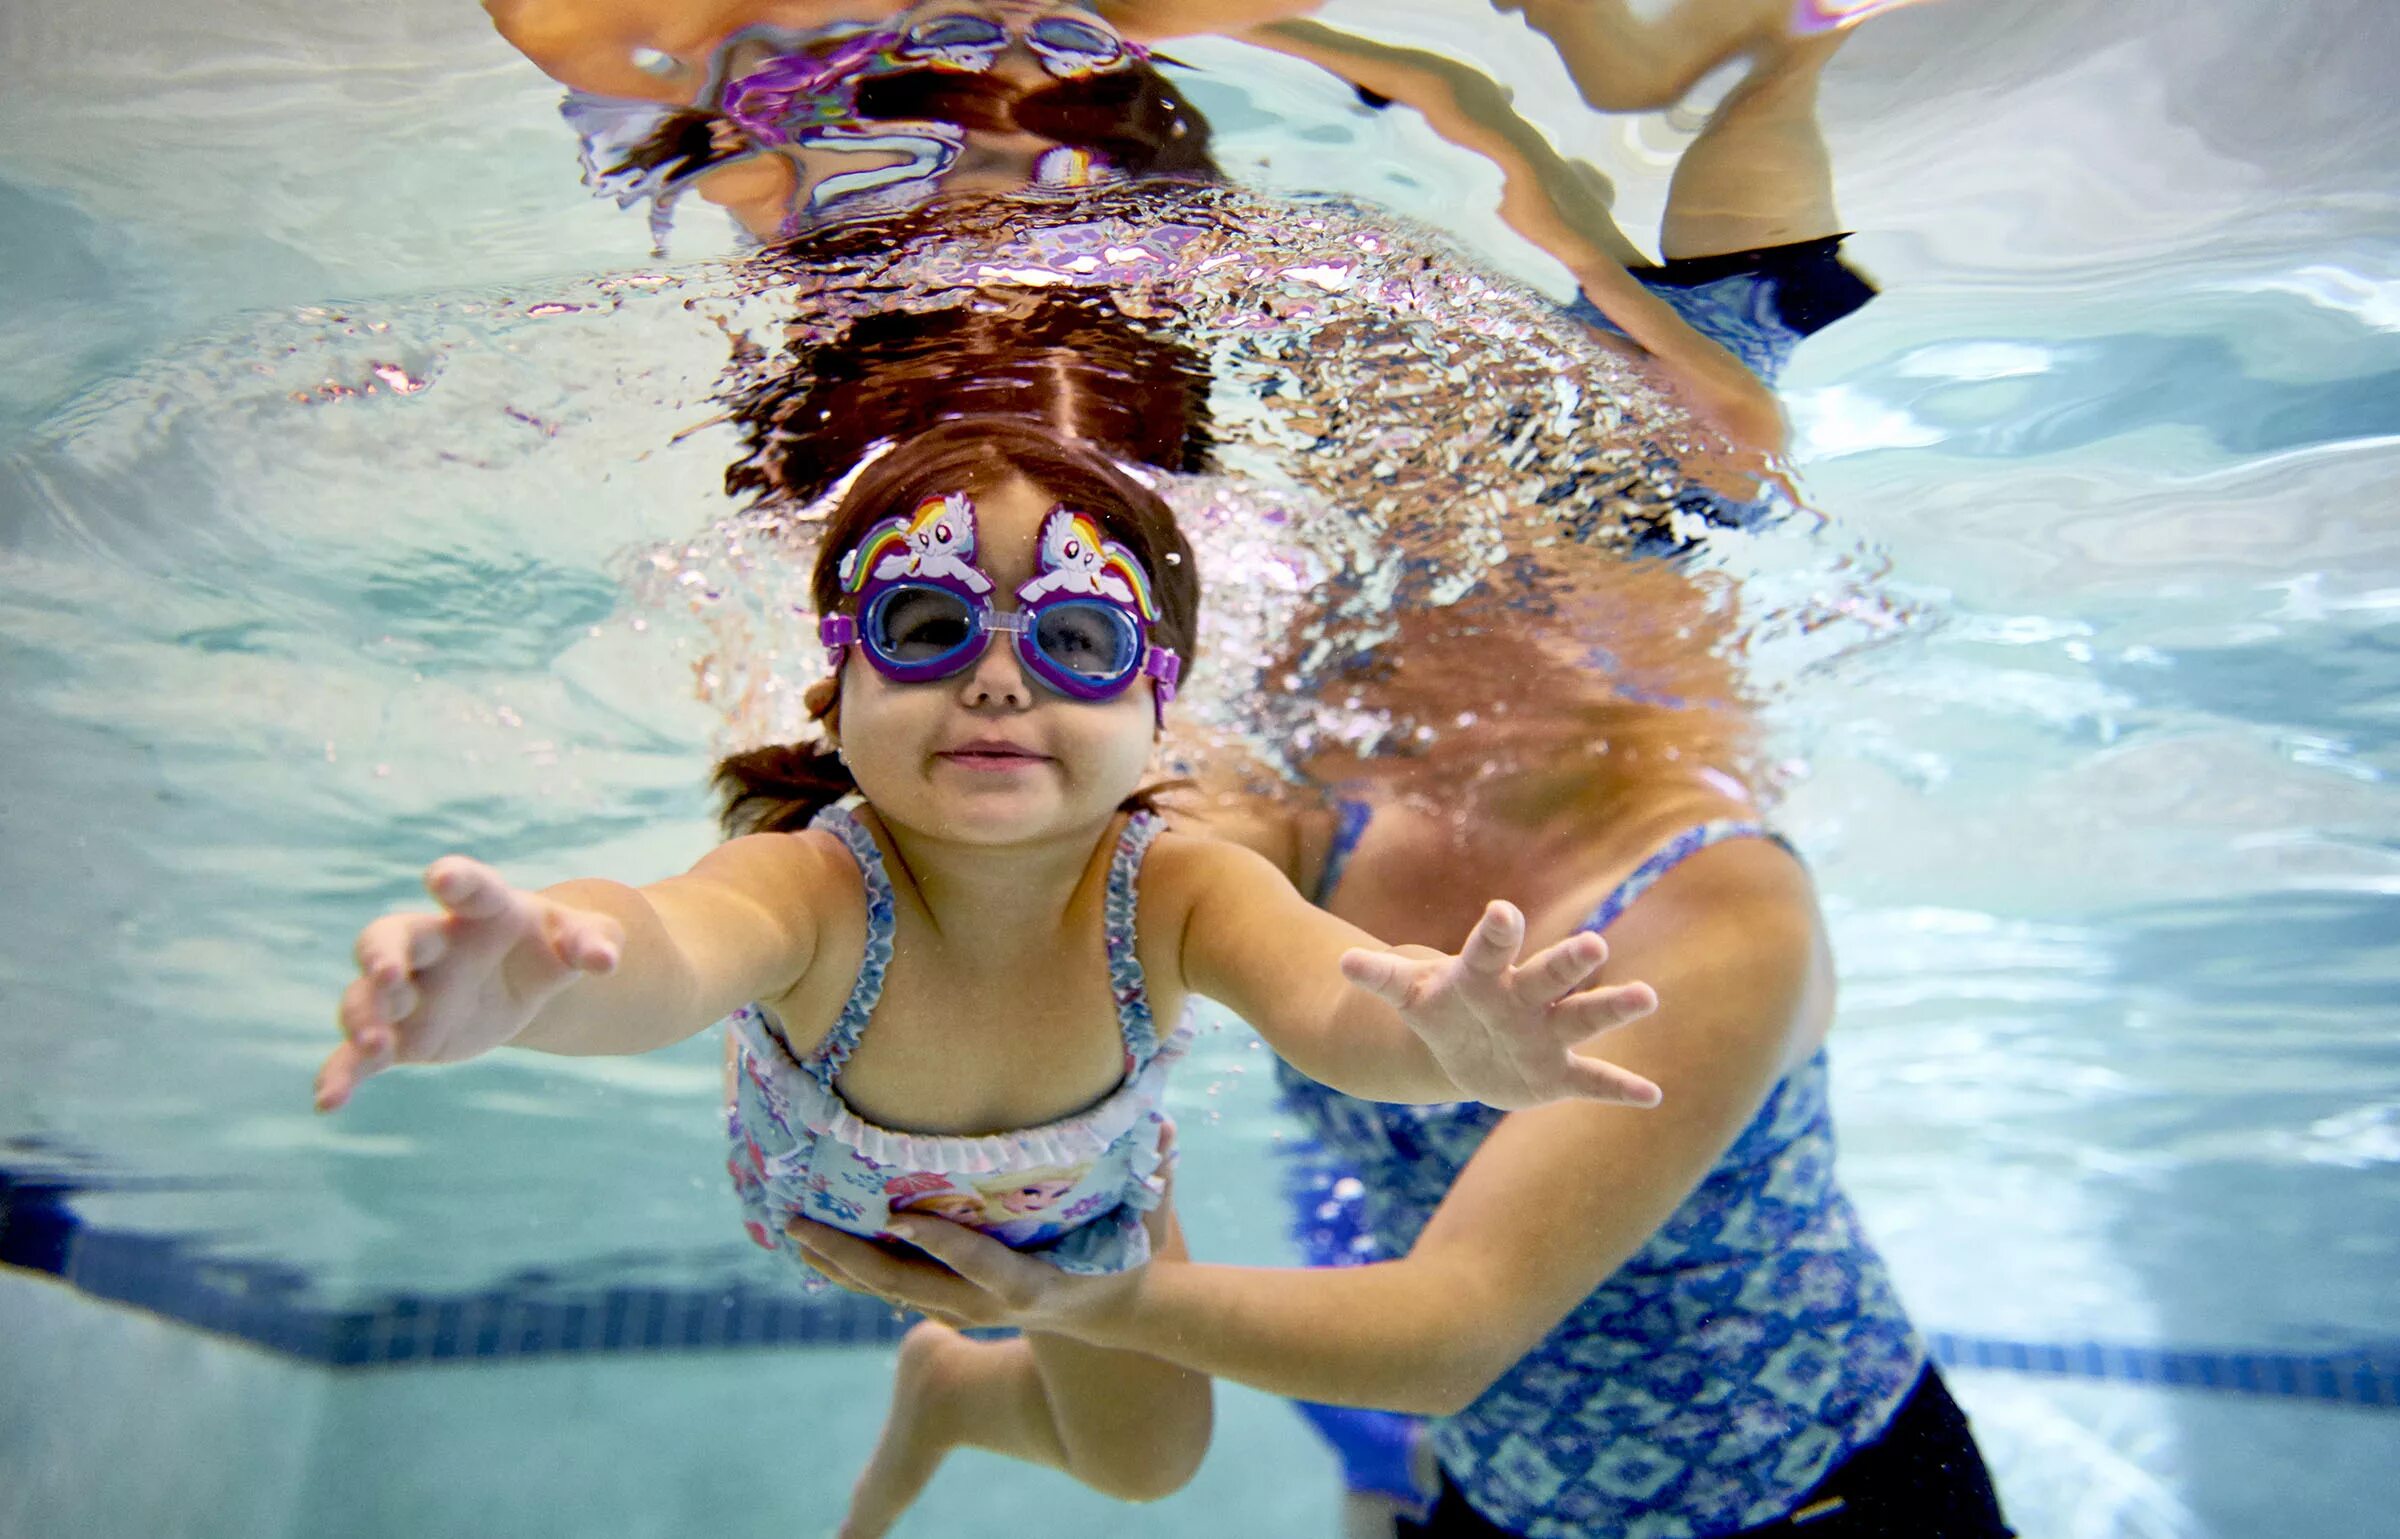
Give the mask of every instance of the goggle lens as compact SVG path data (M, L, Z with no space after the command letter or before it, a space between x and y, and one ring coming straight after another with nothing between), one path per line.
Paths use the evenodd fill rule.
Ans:
M886 658L913 667L937 662L976 641L979 630L973 612L963 598L946 590L926 587L892 588L872 606L865 632L869 645Z
M1105 604L1071 603L1055 604L1038 611L1032 622L1032 644L1043 660L1065 673L1084 680L1107 681L1127 676L1140 660L1141 639L1133 620L1122 610Z
M860 618L858 635L875 666L902 682L921 682L950 676L974 664L994 632L1013 632L1020 658L1036 678L1065 694L1086 699L1111 698L1137 678L1145 653L1144 637L1135 618L1117 605L1082 599L1050 604L1031 612L990 612L947 588L904 582L876 595Z
M1055 16L1038 19L1028 31L1029 42L1048 65L1081 70L1103 69L1120 61L1127 51L1116 33L1079 18Z
M978 52L987 50L995 54L1007 47L1008 33L1001 24L987 18L960 14L931 19L908 29L899 52L901 57L911 59L931 55L944 55L956 51Z

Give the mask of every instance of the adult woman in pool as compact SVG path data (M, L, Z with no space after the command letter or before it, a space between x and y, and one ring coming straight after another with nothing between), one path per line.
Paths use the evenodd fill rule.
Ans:
M1043 1275L970 1232L914 1221L898 1231L950 1271L804 1226L794 1233L818 1266L859 1286L961 1323L1018 1325L1135 1351L1308 1401L1430 1417L1440 1488L1431 1513L1399 1534L1584 1539L1617 1534L1903 1534L1988 1539L2007 1533L1974 1445L1831 1173L1825 1047L1834 987L1821 917L1805 871L1739 789L1743 727L1723 702L1705 648L1714 638L1688 587L1668 568L1631 564L1602 594L1620 687L1592 677L1569 646L1593 615L1512 620L1504 602L1414 626L1394 643L1404 684L1364 692L1363 708L1439 720L1489 692L1499 663L1541 698L1444 755L1310 764L1345 793L1326 807L1224 804L1214 828L1254 846L1333 912L1392 935L1437 934L1468 891L1501 891L1525 913L1532 942L1598 931L1610 947L1602 976L1652 980L1661 1009L1614 1039L1620 1060L1663 1086L1664 1104L1636 1118L1607 1108L1553 1108L1494 1117L1460 1106L1387 1113L1337 1096L1292 1096L1321 1149L1305 1157L1303 1225L1364 1235L1363 1264L1302 1271L1165 1262L1093 1285ZM938 1432L959 1382L993 1375L1000 1347L925 1325L904 1350L899 1415L861 1499L889 1505L931 1469L912 1418ZM1404 1428L1329 1416L1359 1485L1407 1486L1373 1464L1375 1435ZM1405 1464L1406 1439L1393 1435L1383 1451Z
M1824 1054L1834 994L1822 919L1805 872L1749 800L1738 688L1716 659L1722 624L1673 569L1629 563L1545 613L1499 591L1444 614L1414 614L1360 687L1361 708L1404 724L1482 717L1472 739L1417 757L1313 761L1308 777L1340 791L1317 807L1259 800L1219 805L1216 827L1263 851L1331 910L1386 934L1441 933L1461 892L1501 891L1523 908L1534 940L1605 931L1608 975L1652 980L1662 1009L1619 1040L1625 1060L1665 1087L1665 1105L1638 1120L1604 1109L1558 1108L1494 1117L1455 1107L1386 1114L1334 1096L1293 1095L1317 1142L1302 1227L1364 1238L1363 1264L1305 1272L1171 1262L1094 1285L1040 1276L976 1236L930 1221L907 1232L945 1271L801 1226L803 1248L857 1285L960 1322L1020 1324L1130 1349L1317 1403L1430 1417L1440 1483L1429 1514L1399 1520L1402 1534L1594 1539L1601 1535L1882 1534L1984 1539L2007 1532L1975 1446L1831 1175ZM1737 322L1718 337L1765 371L1827 316L1812 287L1843 288L1821 155L1814 178L1749 179L1670 250L1704 266L1689 316ZM928 1475L957 1404L1005 1377L1009 1346L971 1342L934 1323L910 1338L894 1423L861 1490L862 1505L890 1511ZM1725 142L1813 136L1813 78L1827 45L1798 41L1769 55L1716 120ZM1330 1412L1355 1484L1407 1492L1407 1422ZM1398 95L1421 63L1362 48L1382 94ZM1295 35L1332 68L1339 50L1320 32ZM1613 656L1602 672L1584 654L1596 643ZM1376 1433L1396 1464L1373 1469Z

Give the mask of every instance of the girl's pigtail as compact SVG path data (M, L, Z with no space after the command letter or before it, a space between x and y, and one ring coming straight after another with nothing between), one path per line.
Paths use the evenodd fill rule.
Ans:
M717 764L712 782L722 801L721 823L728 838L752 833L804 831L818 812L857 792L857 782L835 751L818 742L766 746L729 756Z

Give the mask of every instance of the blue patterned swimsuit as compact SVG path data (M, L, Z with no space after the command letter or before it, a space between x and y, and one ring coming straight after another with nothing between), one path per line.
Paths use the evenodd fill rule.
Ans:
M1444 1469L1471 1505L1506 1530L1536 1539L1706 1539L1782 1517L1839 1459L1877 1438L1923 1370L1925 1354L1847 1200L1835 1183L1823 1050L1782 1079L1712 1170L1643 1247L1462 1413L1431 1423L1431 1441ZM1414 1107L1357 1101L1285 1072L1284 1097L1314 1135L1292 1170L1299 1237L1315 1264L1353 1264L1404 1255L1502 1113L1475 1103ZM1601 932L1679 861L1725 838L1774 837L1756 824L1714 821L1671 839L1605 900L1582 928ZM1377 1441L1395 1447L1387 1414L1308 1410L1350 1454ZM1320 902L1364 827L1364 811L1345 810ZM1389 1458L1385 1477L1354 1482L1391 1489Z
M896 912L892 889L876 839L846 808L819 813L813 825L839 836L858 863L867 894L868 937L859 977L833 1027L809 1053L795 1056L771 1013L753 1004L733 1015L738 1067L727 1115L732 1150L728 1165L751 1238L763 1248L793 1252L782 1225L795 1213L868 1238L887 1238L893 1212L921 1211L967 1223L1072 1273L1098 1274L1126 1270L1149 1260L1149 1240L1142 1218L1162 1197L1163 1088L1167 1073L1189 1046L1188 1023L1161 1040L1152 1019L1134 936L1139 867L1161 824L1147 812L1129 819L1113 855L1103 899L1109 978L1124 1046L1125 1077L1113 1092L1085 1111L1043 1126L987 1135L923 1134L882 1128L857 1116L838 1091L837 1074L867 1028L891 961ZM811 1287L831 1285L809 1271Z

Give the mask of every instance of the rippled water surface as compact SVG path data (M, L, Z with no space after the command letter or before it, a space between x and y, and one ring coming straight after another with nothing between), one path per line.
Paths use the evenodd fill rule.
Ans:
M395 1076L337 1122L306 1104L351 934L441 848L469 847L524 880L680 869L710 837L698 772L711 745L780 719L723 672L778 662L772 628L735 628L682 578L773 613L720 481L737 448L712 403L737 333L768 304L714 221L688 208L662 260L637 219L583 198L550 87L467 11L151 13L114 1L0 21L20 83L0 103L0 915L0 1130L17 1165L108 1178L86 1216L298 1265L326 1296L479 1285L524 1269L595 1278L721 1278L753 1267L718 1190L711 1041L631 1061L500 1058L453 1076ZM2400 797L2400 519L2400 118L2388 89L2400 28L2376 5L1958 4L1864 28L1828 80L1825 113L1854 254L1886 293L1803 348L1784 384L1817 528L1762 535L1711 558L1743 582L1789 782L1783 816L1834 909L1847 993L1837 1049L1849 1179L1926 1325L2036 1338L2320 1349L2400 1341ZM1178 49L1231 172L1266 189L1367 199L1435 229L1527 287L1487 301L1525 329L1498 351L1558 377L1612 367L1534 332L1564 274L1493 221L1490 169L1297 64L1215 41ZM1418 4L1334 9L1360 31L1453 53L1517 84L1519 109L1619 177L1621 223L1647 229L1687 123L1588 120L1529 33ZM1275 1128L1244 1032L1213 1035L1179 1093L1211 1185L1188 1196L1203 1251L1278 1258L1265 1155ZM2072 1532L2194 1533L2249 1498L2195 1432ZM1262 456L1293 433L1289 400L1232 433ZM1323 285L1302 333L1369 297Z

